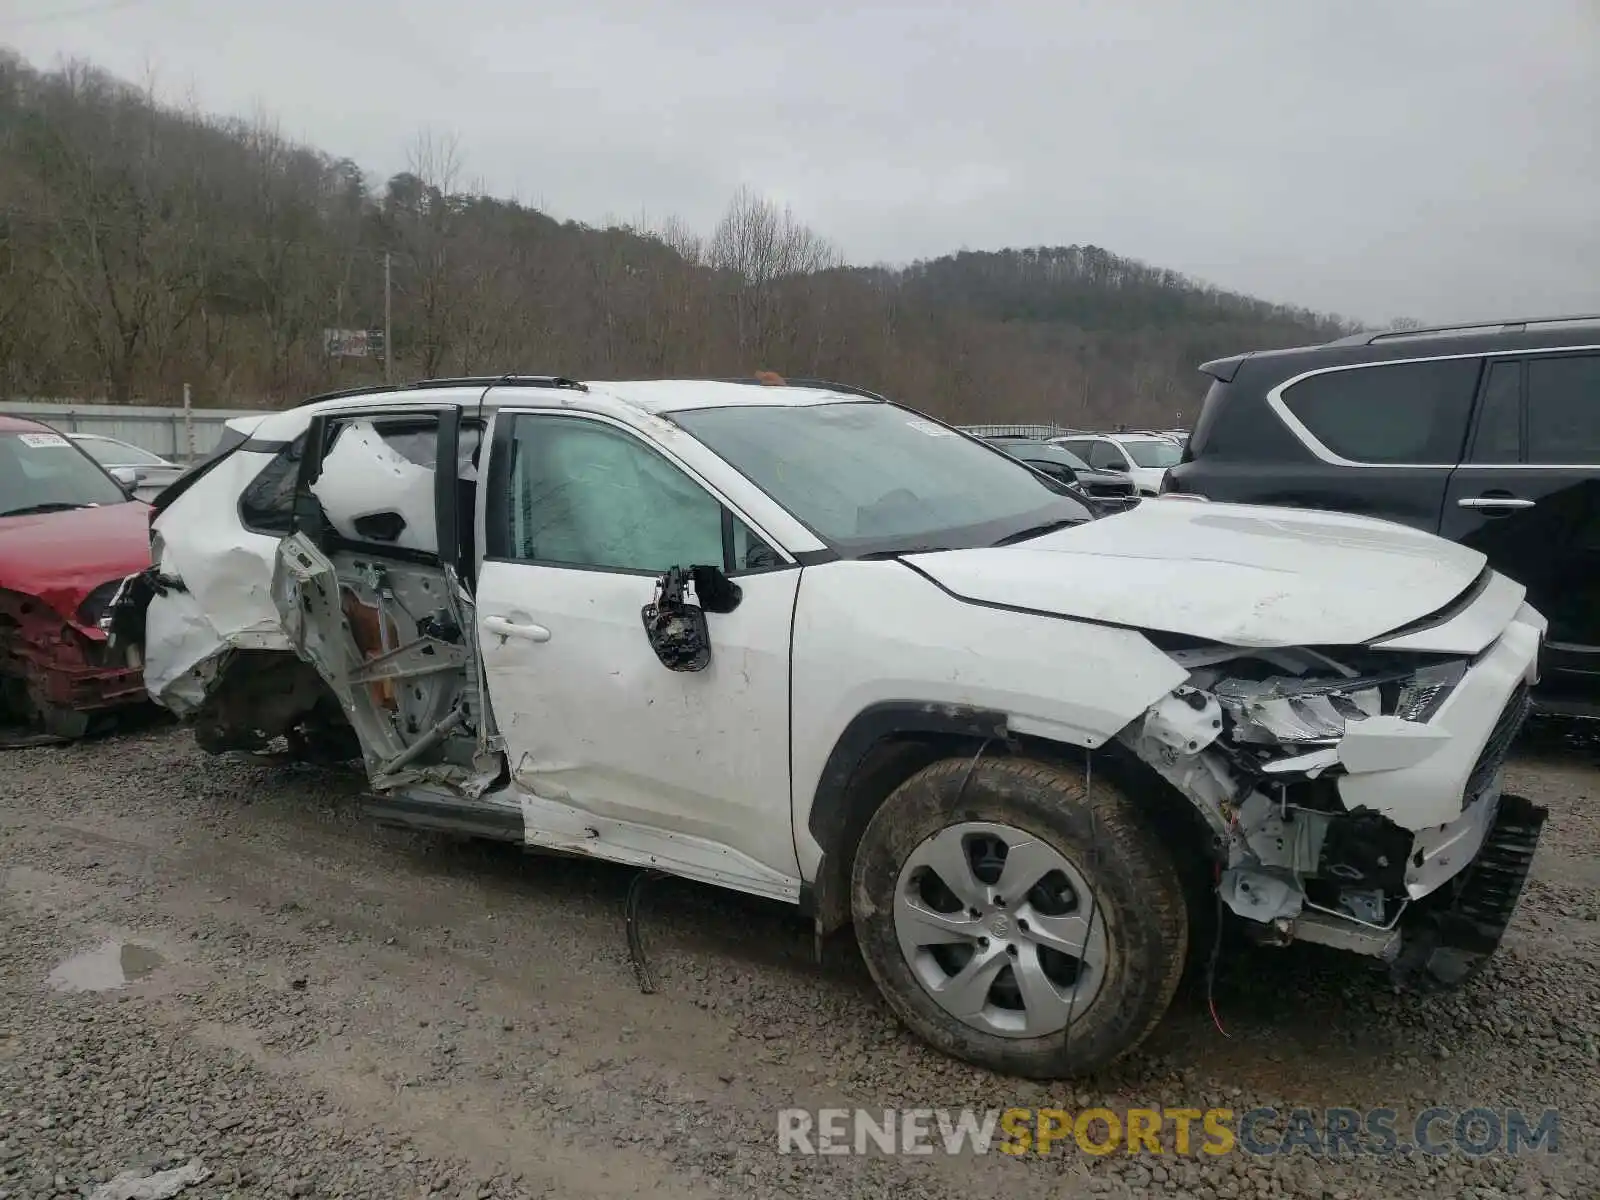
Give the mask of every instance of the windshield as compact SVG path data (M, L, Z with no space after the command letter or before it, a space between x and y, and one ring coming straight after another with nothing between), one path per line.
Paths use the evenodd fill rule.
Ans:
M119 486L66 438L56 432L40 431L0 432L0 516L123 503L128 499Z
M1080 457L1056 443L1018 439L993 438L987 440L1013 457L1032 462L1045 461L1059 464L1077 471L1090 471L1089 467Z
M1063 487L999 452L904 408L880 402L845 402L798 406L754 406L687 410L672 414L672 419L732 465L836 550L854 555L990 545L1040 525L1091 520L1093 515Z
M1091 469L1079 456L1063 447L1059 446L1050 446L1056 458L1076 471L1090 471Z
M1138 466L1148 468L1166 468L1176 465L1181 460L1182 452L1179 446L1169 441L1153 439L1148 441L1126 441L1119 443Z
M1019 457L1030 460L1055 462L1077 471L1088 472L1092 470L1079 456L1059 445L1051 443L1034 443L1013 451Z
M164 459L142 448L110 439L96 438L74 438L76 444L99 463L103 465L156 466L170 465Z

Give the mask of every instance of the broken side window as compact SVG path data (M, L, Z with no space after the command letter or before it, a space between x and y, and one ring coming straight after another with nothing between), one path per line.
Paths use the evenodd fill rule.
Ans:
M363 417L344 420L332 425L319 473L310 488L334 530L346 540L392 546L427 553L437 553L435 471L438 431L437 417L388 420Z

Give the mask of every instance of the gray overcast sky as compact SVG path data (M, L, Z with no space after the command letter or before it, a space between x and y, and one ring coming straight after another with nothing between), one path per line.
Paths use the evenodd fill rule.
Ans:
M1600 309L1600 0L1069 0L991 5L897 0L803 3L792 0L272 0L0 0L0 37L41 67L78 55L134 81L153 73L163 95L225 113L271 112L286 132L384 176L404 167L407 144L421 127L458 134L470 179L582 222L677 215L706 230L741 182L784 202L858 262L901 262L962 249L1086 242L1258 295L1377 320L1402 314L1438 319Z

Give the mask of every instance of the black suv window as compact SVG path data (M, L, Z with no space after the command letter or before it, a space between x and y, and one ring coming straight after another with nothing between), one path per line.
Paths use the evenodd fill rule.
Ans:
M1600 464L1600 356L1548 358L1532 357L1527 362L1527 462L1534 464Z
M1485 387L1470 459L1473 463L1494 464L1514 464L1521 461L1521 395L1522 367L1520 360L1492 362Z
M1288 409L1329 451L1356 462L1454 465L1459 461L1481 362L1474 357L1343 369L1312 376L1287 388L1281 396Z

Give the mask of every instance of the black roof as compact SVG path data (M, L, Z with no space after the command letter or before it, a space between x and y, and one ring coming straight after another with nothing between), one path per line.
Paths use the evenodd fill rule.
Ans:
M1282 366L1284 374L1320 367L1399 359L1600 345L1600 315L1585 314L1560 317L1516 318L1397 330L1365 331L1324 344L1265 351L1252 351L1206 362L1199 370L1225 382L1231 381L1245 361Z

